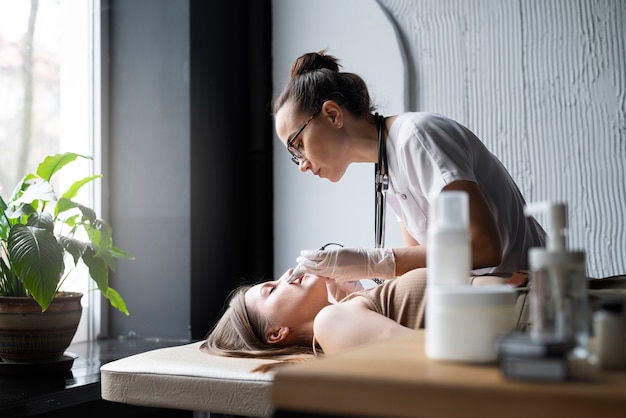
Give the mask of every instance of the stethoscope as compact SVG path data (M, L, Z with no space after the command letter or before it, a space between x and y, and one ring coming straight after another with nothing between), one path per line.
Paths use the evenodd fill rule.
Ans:
M378 162L375 166L375 243L375 248L383 248L385 237L385 219L386 195L389 185L388 167L387 164L386 147L384 141L384 117L376 112L375 117L379 143L378 158ZM382 284L383 280L375 278L372 280L377 284Z
M384 117L376 112L375 117L379 143L378 162L375 166L375 248L384 248L385 228L385 219L386 195L389 185L389 179L387 167L386 147L384 141ZM297 266L287 280L289 284L302 275ZM321 246L320 251L325 250L327 246L334 245L343 247L343 245L336 243L329 243ZM383 280L376 278L370 279L378 285L382 284Z

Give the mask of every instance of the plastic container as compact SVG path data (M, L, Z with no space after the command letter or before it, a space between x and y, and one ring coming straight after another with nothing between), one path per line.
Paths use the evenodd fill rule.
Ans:
M427 356L432 359L476 363L492 362L497 360L497 340L503 334L512 330L515 325L515 309L517 292L512 288L505 285L471 286L444 286L430 289L428 293L425 338L425 347Z
M584 252L567 250L564 232L567 225L567 209L565 205L546 202L541 202L527 205L526 210L527 215L544 214L546 218L547 243L545 248L536 247L529 250L530 280L531 336L538 341L551 340L573 341L573 354L581 359L589 355L589 344L590 324L588 310L588 287L586 273Z
M468 196L466 192L458 191L442 191L430 208L427 247L428 286L453 285L468 284L471 267L471 250L469 228L469 213Z
M593 318L595 341L595 351L598 363L603 369L619 369L623 368L626 362L626 348L625 341L626 333L623 315L623 301L606 301L602 305L600 310L594 313Z

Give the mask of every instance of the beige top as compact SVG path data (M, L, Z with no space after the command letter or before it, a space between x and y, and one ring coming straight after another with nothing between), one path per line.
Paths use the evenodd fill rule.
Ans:
M396 279L387 280L381 285L355 292L342 299L339 304L357 297L363 297L367 300L371 310L387 317L408 328L415 329L425 328L425 318L426 268L411 270ZM318 344L314 334L313 336L312 345L314 355L319 356Z
M369 302L372 310L381 314L408 328L414 329L425 328L424 322L426 284L426 269L422 268L411 271L396 279L386 281L382 284L378 286L353 293L342 300L342 302L353 298L359 296L366 298Z

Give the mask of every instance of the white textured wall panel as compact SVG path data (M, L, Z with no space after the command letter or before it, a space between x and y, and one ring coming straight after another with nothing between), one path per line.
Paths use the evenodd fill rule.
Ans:
M507 0L378 0L396 27L399 39L407 58L407 102L410 110L426 110L442 112L459 120L475 132L509 169L528 201L550 200L567 202L570 210L569 247L586 250L588 274L597 277L626 273L626 0L563 0L559 1Z

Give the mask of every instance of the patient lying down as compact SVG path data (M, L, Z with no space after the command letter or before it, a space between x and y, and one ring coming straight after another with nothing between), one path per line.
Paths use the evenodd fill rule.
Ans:
M242 286L232 292L226 310L201 346L202 351L216 355L235 357L271 358L281 362L293 362L304 361L321 353L332 354L353 347L410 333L414 330L424 327L426 268L411 271L399 277L369 289L363 289L359 282L338 282L333 279L308 274L291 283L286 282L291 270L286 271L278 280L265 282L252 286ZM483 277L480 282L487 283L500 282L500 278ZM331 302L329 296L333 297L338 303Z

